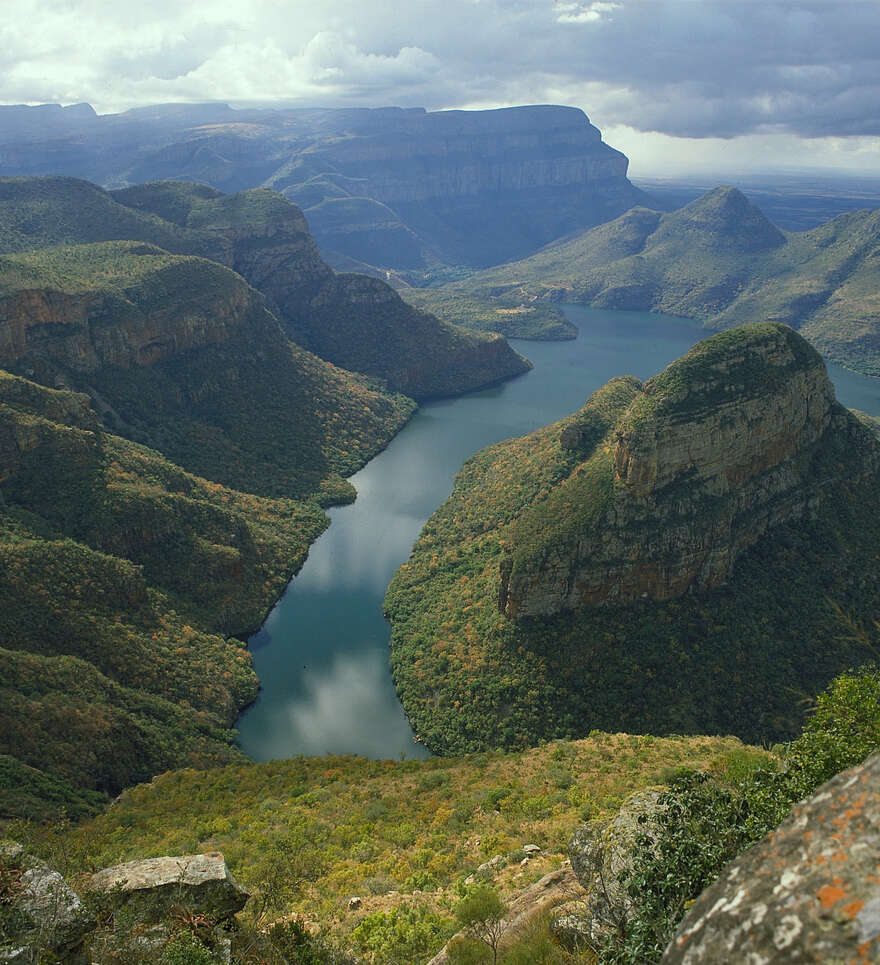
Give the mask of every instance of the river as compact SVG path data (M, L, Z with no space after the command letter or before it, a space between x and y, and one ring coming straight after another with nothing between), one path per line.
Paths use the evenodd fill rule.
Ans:
M250 758L261 761L303 754L351 753L374 758L426 757L429 751L415 742L391 681L388 654L390 629L382 615L382 599L395 570L405 561L425 521L450 493L454 476L468 456L494 442L529 432L579 409L590 393L615 375L631 374L645 380L710 333L685 320L656 314L599 310L570 306L565 312L581 331L575 341L542 343L513 340L512 344L535 364L533 371L491 389L424 405L389 446L351 479L359 494L354 504L330 509L331 525L311 547L307 561L249 644L262 686L258 700L238 719L239 745ZM880 381L828 365L839 398L844 404L880 416Z

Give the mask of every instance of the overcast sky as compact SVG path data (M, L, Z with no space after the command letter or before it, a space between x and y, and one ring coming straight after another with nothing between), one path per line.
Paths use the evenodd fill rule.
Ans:
M880 0L753 0L345 0L145 0L3 0L0 27L0 103L89 102L101 113L157 102L219 100L228 102L328 106L423 106L429 109L507 106L530 103L562 103L583 108L608 141L630 155L633 174L781 166L844 166L880 174Z

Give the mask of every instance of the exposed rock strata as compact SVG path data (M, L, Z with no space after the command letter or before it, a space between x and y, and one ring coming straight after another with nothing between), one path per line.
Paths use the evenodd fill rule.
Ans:
M142 185L113 193L124 204L174 220L180 227L199 232L187 242L190 251L203 254L233 269L264 294L291 340L333 364L381 378L392 388L418 399L476 389L526 371L530 365L502 339L466 333L406 304L390 286L376 278L358 274L337 274L322 260L300 208L271 191L259 190L226 196L203 186L188 187L189 194L177 191L174 206L168 200L169 185Z
M661 961L667 965L697 965L721 962L746 965L794 963L880 962L880 755L875 755L862 765L839 774L796 808L780 827L724 869L716 882L704 891L689 910Z
M235 331L250 327L265 310L259 295L229 273L216 277L224 270L206 261L198 262L201 288L198 292L187 291L176 277L178 265L169 271L157 270L156 285L161 286L166 274L173 293L159 289L152 298L134 290L128 299L99 291L73 293L37 287L0 295L0 365L10 366L28 357L41 358L87 374L109 365L124 368L154 364L172 356L224 342ZM158 249L137 245L138 253L146 257L162 255ZM262 327L278 327L267 320Z
M230 192L265 184L284 193L304 209L322 250L382 267L425 269L439 257L448 264L492 265L526 255L560 236L617 216L643 197L626 178L627 157L603 143L599 132L580 109L549 105L527 106L497 110L427 112L422 109L328 110L234 110L220 104L163 106L98 117L86 107L0 108L0 174L13 175L62 172L112 186L164 179L202 182Z
M793 331L782 325L762 325L737 330L705 341L650 381L601 444L584 454L605 478L605 490L594 495L599 510L589 525L571 530L524 553L515 544L501 563L500 609L510 617L542 616L599 604L671 599L688 591L718 587L727 581L740 554L777 525L807 517L826 494L829 480L816 473L811 456L826 436L859 445L866 431L836 400L820 357ZM578 447L577 426L565 429L561 443L566 448Z

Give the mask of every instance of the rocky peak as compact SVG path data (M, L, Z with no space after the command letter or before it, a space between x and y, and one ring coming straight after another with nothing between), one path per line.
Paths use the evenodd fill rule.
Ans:
M535 541L540 504L523 514L500 567L500 609L510 617L545 615L594 605L665 599L725 584L739 555L776 527L812 515L821 500L841 482L839 464L831 451L840 446L865 452L861 472L874 472L879 452L868 431L837 402L820 357L795 331L776 323L732 329L703 342L644 385L610 430L580 449L570 479L562 481L581 502L570 523L542 529L551 535ZM574 450L576 432L566 425L559 445Z
M654 237L654 241L661 241L665 234L679 235L683 231L694 240L716 247L732 249L743 252L761 251L778 247L785 243L785 235L764 215L762 211L737 189L730 186L720 186L663 219L662 226Z

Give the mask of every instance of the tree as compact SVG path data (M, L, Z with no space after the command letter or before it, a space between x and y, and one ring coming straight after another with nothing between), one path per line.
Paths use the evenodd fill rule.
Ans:
M455 916L460 926L474 938L488 946L492 953L493 965L497 962L498 945L507 926L504 918L507 908L494 887L487 885L478 885L458 903L455 909Z

